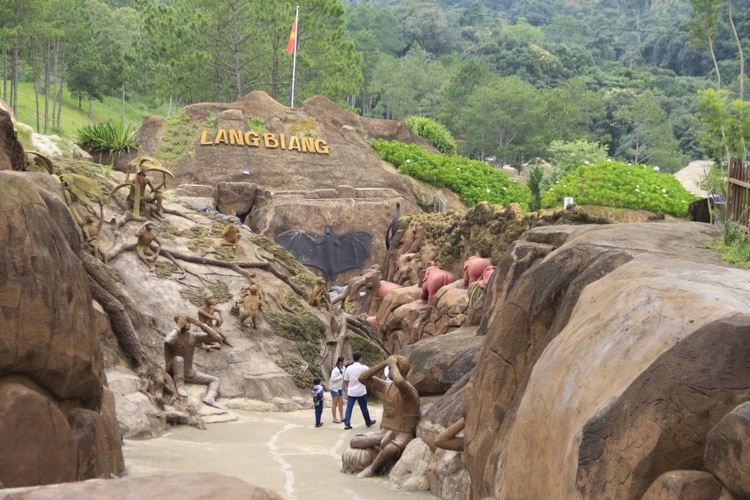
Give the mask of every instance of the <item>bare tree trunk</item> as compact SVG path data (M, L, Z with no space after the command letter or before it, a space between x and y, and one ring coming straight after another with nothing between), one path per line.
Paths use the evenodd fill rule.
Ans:
M40 123L40 109L39 98L38 79L34 77L34 90L35 104L36 126L36 130L41 132Z
M49 114L50 116L49 108L51 81L51 69L52 64L51 57L51 51L50 42L44 43L43 64L44 67L43 72L43 94L44 102L43 125L43 134L49 134Z
M18 96L19 74L19 54L18 37L16 37L11 53L12 62L11 63L11 103L10 103L16 117L18 116Z
M740 64L739 79L739 99L744 102L744 81L745 77L744 62L744 55L741 41L738 35L735 23L733 19L733 10L732 1L728 0L728 17L729 21L738 51L738 55ZM741 136L742 150L742 160L744 164L747 159L747 150L744 135ZM743 117L742 115L744 107L740 109L740 122L743 123Z
M119 290L103 267L102 263L92 255L83 252L82 257L83 265L87 272L93 297L102 307L109 316L112 328L120 346L141 378L147 383L147 391L159 408L164 409L165 405L179 405L179 401L176 397L176 389L172 379L163 368L152 361L145 353L133 324L133 320L140 325L145 325L149 324L128 297Z

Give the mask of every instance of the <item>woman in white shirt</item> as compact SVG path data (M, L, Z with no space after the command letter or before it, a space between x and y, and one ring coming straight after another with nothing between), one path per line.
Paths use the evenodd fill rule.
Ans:
M343 406L343 387L345 370L344 365L345 358L343 356L339 356L336 363L331 372L329 380L329 388L332 399L332 409L333 423L340 423L344 421ZM338 408L339 419L336 418Z

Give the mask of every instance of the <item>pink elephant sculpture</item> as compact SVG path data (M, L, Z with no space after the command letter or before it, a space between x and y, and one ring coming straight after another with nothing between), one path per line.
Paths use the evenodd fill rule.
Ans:
M491 260L487 258L483 258L475 255L468 258L463 265L463 270L464 286L468 286L469 284L479 280L483 275L487 267L492 266Z
M377 295L378 298L382 299L392 290L397 288L401 288L400 284L383 280L381 280Z
M428 306L432 306L434 302L434 296L440 288L457 280L454 274L446 270L440 268L432 263L426 270L422 282L422 288L421 299L426 300Z

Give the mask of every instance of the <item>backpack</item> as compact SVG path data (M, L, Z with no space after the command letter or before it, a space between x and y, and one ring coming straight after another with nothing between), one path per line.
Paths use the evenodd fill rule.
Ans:
M323 402L324 398L325 388L321 385L322 390L318 393L316 393L315 389L312 390L313 398L314 405L317 406Z

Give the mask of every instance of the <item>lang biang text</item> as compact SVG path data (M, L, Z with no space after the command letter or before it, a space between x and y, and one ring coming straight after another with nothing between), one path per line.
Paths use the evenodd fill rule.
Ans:
M231 145L236 146L263 147L267 149L276 149L306 153L323 154L329 154L329 147L325 140L309 137L287 136L283 134L265 133L261 134L251 131L244 132L236 129L219 129L212 137L207 130L201 131L200 146Z

